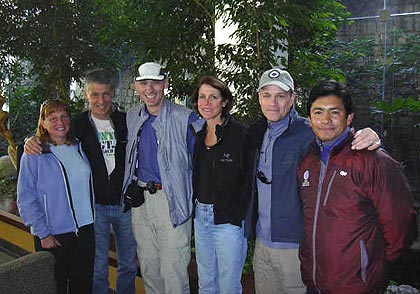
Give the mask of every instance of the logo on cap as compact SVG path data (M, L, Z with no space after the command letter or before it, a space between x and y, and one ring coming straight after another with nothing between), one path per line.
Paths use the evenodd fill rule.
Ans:
M274 69L270 71L268 75L269 77L274 79L278 77L279 77L280 73L279 70L275 69Z
M260 79L259 84L258 91L259 91L264 87L270 85L274 85L278 86L284 90L287 91L291 90L294 91L294 85L293 80L289 73L287 71L279 69L280 68L273 68L264 72Z

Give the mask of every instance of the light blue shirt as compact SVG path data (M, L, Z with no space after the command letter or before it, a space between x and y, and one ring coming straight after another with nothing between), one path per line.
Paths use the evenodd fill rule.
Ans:
M52 152L61 162L63 164L67 174L76 220L79 227L93 223L93 216L90 203L90 177L91 171L89 166L77 151L77 145L67 146L69 145L61 145L57 146L49 145Z

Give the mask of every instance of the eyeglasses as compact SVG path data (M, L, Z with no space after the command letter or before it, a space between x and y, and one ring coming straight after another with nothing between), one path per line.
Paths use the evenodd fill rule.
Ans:
M258 170L256 174L257 179L261 181L262 183L266 184L270 184L273 182L269 180L268 180L264 173L262 171Z

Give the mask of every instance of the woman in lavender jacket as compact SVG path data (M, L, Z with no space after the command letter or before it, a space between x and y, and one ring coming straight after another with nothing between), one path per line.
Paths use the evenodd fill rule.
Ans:
M37 136L43 144L43 151L41 155L31 155L23 154L21 161L18 183L18 197L17 201L20 214L25 224L30 227L35 240L35 247L36 251L45 250L52 252L56 260L55 271L55 278L57 286L57 293L66 293L91 294L94 256L94 244L93 221L94 217L93 202L93 195L90 166L81 148L69 131L70 120L65 102L58 100L48 100L41 105L37 131Z

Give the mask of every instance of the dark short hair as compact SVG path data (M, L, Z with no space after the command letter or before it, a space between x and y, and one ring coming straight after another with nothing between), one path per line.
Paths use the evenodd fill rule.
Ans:
M106 84L111 86L111 90L114 91L116 82L114 76L110 71L100 68L99 68L88 72L85 77L85 81L84 90L87 91L90 84L95 83L102 84Z
M311 107L315 100L321 97L329 96L333 95L339 97L342 101L347 115L353 113L353 105L350 93L345 85L337 81L333 80L323 80L313 87L310 93L309 98L307 104L307 112L310 117L310 113Z
M198 100L198 93L201 86L205 84L217 89L221 92L222 100L222 102L227 101L226 105L222 110L222 117L226 117L229 113L233 105L233 95L228 87L225 83L218 79L212 76L204 76L198 81L195 90L194 90L191 98L192 102L192 105L195 111L198 113L198 106L197 108Z

